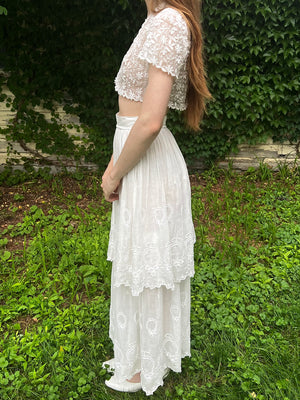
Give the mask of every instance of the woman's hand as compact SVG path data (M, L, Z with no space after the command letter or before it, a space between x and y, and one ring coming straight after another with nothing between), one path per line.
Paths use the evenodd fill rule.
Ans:
M107 201L112 202L119 199L118 191L120 183L120 181L114 181L111 176L110 174L113 167L113 155L102 177L102 181L101 186L102 187L105 198Z
M120 181L118 180L113 179L110 174L110 171L106 170L102 178L102 182L101 187L102 187L105 198L107 201L112 202L119 199L119 195L118 191L120 186Z

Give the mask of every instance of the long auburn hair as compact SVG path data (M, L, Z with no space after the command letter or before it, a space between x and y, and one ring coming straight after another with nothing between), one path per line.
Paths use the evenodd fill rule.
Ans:
M212 98L206 83L206 76L203 59L203 37L200 22L200 0L168 0L164 2L161 0L147 0L149 10L154 13L157 12L156 8L162 3L166 3L166 6L169 6L179 11L185 19L188 25L191 35L191 48L188 63L188 74L189 80L187 94L187 108L185 111L185 118L188 126L194 130L199 130L199 126L206 110L206 101Z

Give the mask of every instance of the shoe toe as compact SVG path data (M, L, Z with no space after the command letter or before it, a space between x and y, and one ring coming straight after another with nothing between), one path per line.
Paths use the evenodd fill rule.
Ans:
M110 380L106 380L105 383L108 387L117 391L126 392L135 392L141 390L142 387L140 381L139 383L135 383L129 382L127 380L119 382L113 375L112 378Z

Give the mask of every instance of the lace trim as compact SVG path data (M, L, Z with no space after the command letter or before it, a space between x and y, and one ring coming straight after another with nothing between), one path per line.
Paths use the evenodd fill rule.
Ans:
M143 102L143 99L141 95L135 94L132 92L127 91L121 87L120 88L118 83L116 83L115 87L117 92L120 96L125 98L131 100L138 102Z
M107 259L113 263L111 284L115 287L119 287L123 285L130 288L133 296L138 296L145 288L154 289L164 286L168 289L174 290L174 285L189 277L194 277L194 254L193 250L195 241L195 237L192 233L186 234L187 241L177 238L167 245L160 248L157 247L157 243L148 243L148 247L144 247L144 252L138 247L130 250L130 245L126 242L122 244L116 244L112 237L110 238ZM137 260L140 260L140 264L137 264ZM149 259L144 259L149 255ZM181 244L179 248L176 245Z
M116 83L115 86L116 92L122 97L126 98L126 99L138 102L143 102L143 97L142 95L138 95L131 92L127 91L120 87L118 83ZM173 109L180 111L184 111L187 107L187 103L183 104L180 104L175 102L170 99L168 106L168 108ZM163 69L165 68L160 68L165 72L168 72Z
M168 68L167 68L163 66L159 63L155 61L155 60L140 54L138 57L142 60L145 61L150 64L155 66L156 68L160 69L164 72L165 72L174 77L178 79L179 75L179 71L177 74L174 72L174 68L172 66L168 66Z
M154 284L152 285L148 283L144 283L141 287L132 287L132 284L128 281L113 283L112 281L112 286L118 288L122 286L124 286L130 288L133 296L139 296L141 292L145 289L157 289L163 286L164 286L169 290L174 290L175 286L175 284L180 282L186 279L187 278L192 278L196 272L192 271L191 271L184 274L172 282L162 281L158 284ZM112 261L114 260L108 259L108 261Z
M145 392L147 396L153 395L153 394L159 387L164 385L163 377L164 375L164 371L168 368L176 373L181 373L182 371L181 364L180 366L176 368L175 366L170 367L169 365L165 364L164 364L162 368L159 369L157 374L156 375L161 377L159 381L154 385L153 385L151 389L150 388L148 389L142 386L143 391ZM118 378L121 381L132 378L132 376L133 376L139 372L141 372L139 368L136 368L133 373L127 374L118 374ZM191 353L189 352L184 352L181 358L190 357L191 357ZM123 370L124 366L122 366ZM110 339L113 340L113 338Z

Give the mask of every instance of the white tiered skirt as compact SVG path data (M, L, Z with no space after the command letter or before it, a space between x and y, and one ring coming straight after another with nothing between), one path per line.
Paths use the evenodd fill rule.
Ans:
M191 212L191 199L189 178L185 162L173 136L164 123L159 134L139 163L123 178L118 201L113 202L108 257L112 262L111 301L110 316L110 336L114 344L115 376L121 380L130 378L136 373L141 371L142 389L150 396L163 382L162 378L167 367L177 372L181 372L181 358L190 355L190 278L194 273L193 248L195 236ZM118 158L136 117L121 117L117 115L117 124L114 140L114 163Z

